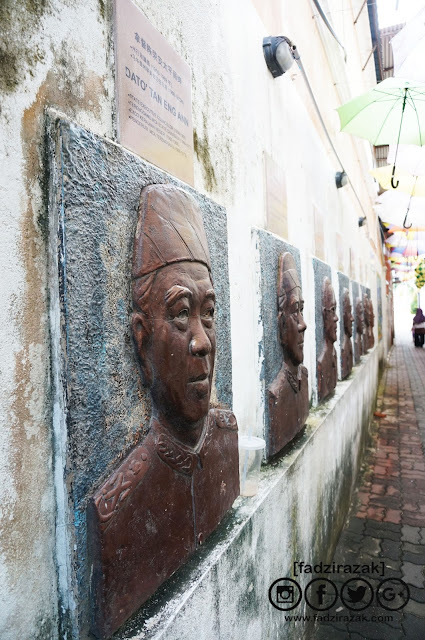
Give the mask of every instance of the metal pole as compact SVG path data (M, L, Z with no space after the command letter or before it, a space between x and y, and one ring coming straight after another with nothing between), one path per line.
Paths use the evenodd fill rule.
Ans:
M367 0L364 0L356 18L354 21L354 25L356 24L359 18L361 13L362 13L363 9L366 4Z
M334 38L343 50L344 52L344 61L346 62L347 58L347 54L345 48L341 42L333 29L318 0L313 0L313 2L326 26Z
M372 55L375 51L377 47L377 44L375 44L373 48L369 54L367 59L362 69L362 71L364 71Z

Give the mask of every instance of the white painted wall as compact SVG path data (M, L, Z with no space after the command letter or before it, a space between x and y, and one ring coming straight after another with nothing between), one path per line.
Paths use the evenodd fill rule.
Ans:
M372 204L374 187L366 172L371 160L368 144L339 133L335 108L352 94L357 94L375 84L373 60L361 71L371 45L366 10L355 28L352 23L360 2L346 0L344 16L336 13L341 3L329 0L328 8L335 11L335 24L350 53L345 64L338 46L323 28L310 0L263 3L259 0L139 0L135 2L193 70L193 124L207 151L207 161L195 157L195 187L227 207L229 224L234 404L241 431L257 423L260 394L257 365L257 318L254 292L255 262L251 247L251 227L265 227L263 156L265 150L286 171L290 242L300 248L307 322L311 330L306 337L306 366L315 371L312 255L313 241L313 202L325 213L326 260L337 270L335 231L339 231L346 240L344 264L348 272L348 246L354 249L356 278L374 290L374 272L382 269L376 249L380 246ZM55 638L57 608L54 557L54 512L49 345L47 314L46 246L43 191L43 151L44 109L52 105L96 133L115 138L111 0L47 0L43 2L9 3L0 12L6 37L6 62L0 74L1 104L1 138L0 263L3 276L0 283L0 434L0 517L0 638ZM288 35L297 45L325 121L368 216L368 228L358 229L359 207L350 189L335 190L334 175L339 168L322 131L297 67L281 78L273 81L265 65L261 46L264 35Z

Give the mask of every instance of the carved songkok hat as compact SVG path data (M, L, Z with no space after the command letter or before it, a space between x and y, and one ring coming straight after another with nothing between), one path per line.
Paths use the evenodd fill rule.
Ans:
M211 271L211 265L207 242L201 212L195 200L186 192L172 185L162 184L146 186L142 191L139 208L139 217L134 241L133 264L132 275L133 279L141 277L169 264L184 261L194 261L203 263Z
M296 287L301 287L300 281L293 256L288 252L285 253L280 256L278 296L282 296L291 292Z

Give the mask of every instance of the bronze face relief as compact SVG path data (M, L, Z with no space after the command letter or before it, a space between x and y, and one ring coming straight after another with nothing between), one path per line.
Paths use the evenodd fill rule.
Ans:
M341 353L341 376L343 380L351 374L353 363L353 350L351 337L353 332L353 320L352 310L349 292L347 288L344 288L342 295L343 305L343 318L344 336Z
M356 325L355 350L355 362L358 363L360 362L360 356L363 355L363 343L364 321L364 317L363 304L361 298L358 297L356 300Z
M373 303L371 299L372 298L368 298L369 312L369 336L368 343L369 349L373 349L375 342L373 328L374 330L375 316L373 307Z
M279 257L277 297L278 307L278 321L279 339L283 349L283 362L280 371L269 387L268 392L269 425L268 440L268 449L269 457L279 452L304 427L309 411L308 382L308 371L303 365L304 333L307 327L303 317L304 301L302 295L301 286L294 259L288 251Z
M325 278L323 282L322 293L322 307L324 330L324 344L322 352L318 359L317 364L318 396L319 400L325 400L334 390L337 383L337 361L336 352L334 346L337 336L337 329L338 317L336 313L336 301L334 291L329 278Z
M135 347L144 383L150 389L152 404L150 431L142 444L135 447L114 472L95 492L89 506L88 522L92 571L92 631L98 638L107 638L179 568L216 527L239 494L237 424L232 412L209 407L216 347L215 314L215 296L208 248L200 210L194 199L185 192L171 185L151 185L142 191L134 244L132 278L133 310L131 323Z
M364 327L363 336L362 335L363 340L363 349L362 347L363 354L366 354L371 345L369 345L370 339L370 311L369 300L368 296L364 293L363 300Z

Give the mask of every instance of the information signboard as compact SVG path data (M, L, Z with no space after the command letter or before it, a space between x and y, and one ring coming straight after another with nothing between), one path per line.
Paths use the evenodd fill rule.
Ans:
M153 26L139 9L129 0L115 0L115 50L118 126L118 137L120 144L187 183L193 185L193 138L191 92L191 70L164 38Z

